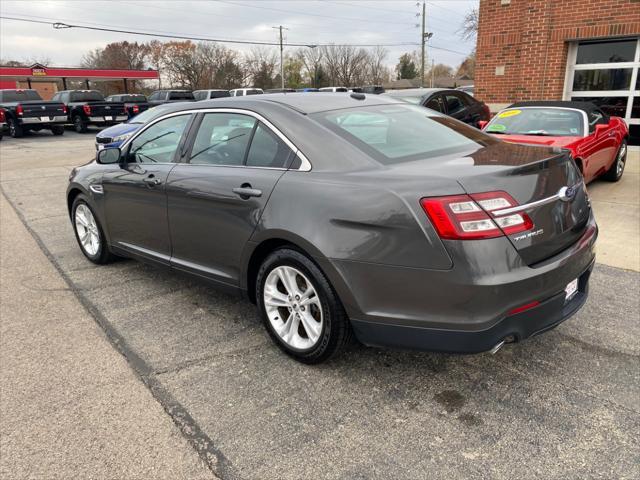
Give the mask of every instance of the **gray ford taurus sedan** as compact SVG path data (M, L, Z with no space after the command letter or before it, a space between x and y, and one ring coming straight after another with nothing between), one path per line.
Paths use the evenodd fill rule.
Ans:
M103 264L118 256L130 257L188 272L234 292L244 293L258 308L271 338L287 353L306 363L321 362L341 349L353 334L366 345L471 353L498 349L504 342L516 342L552 328L576 312L586 301L597 230L581 174L566 150L508 144L442 114L385 97L356 93L319 95L279 94L198 102L166 108L121 146L98 151L97 159L72 171L67 194L70 217L82 252L91 262Z

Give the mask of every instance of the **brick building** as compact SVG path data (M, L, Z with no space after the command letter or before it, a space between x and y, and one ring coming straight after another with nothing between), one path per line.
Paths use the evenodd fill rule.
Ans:
M475 92L477 96L497 109L519 100L546 99L576 99L593 101L609 113L623 117L631 127L636 144L640 139L640 0L480 0Z

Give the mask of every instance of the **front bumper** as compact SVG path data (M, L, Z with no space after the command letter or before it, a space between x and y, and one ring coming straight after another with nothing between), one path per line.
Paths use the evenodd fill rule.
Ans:
M592 216L581 238L567 249L553 257L532 267L526 264L505 237L474 242L457 242L446 245L452 254L454 266L449 270L429 270L350 261L332 260L340 281L333 281L350 318L356 335L361 342L368 345L469 353L489 350L510 334L518 341L553 327L575 313L584 303L588 294L588 281L595 259L596 224ZM564 290L577 277L579 281L579 293L565 305ZM540 302L536 307L514 315L509 312L533 301Z
M20 118L21 124L26 125L46 125L65 124L67 121L67 115L61 116L55 116L33 117L26 117Z

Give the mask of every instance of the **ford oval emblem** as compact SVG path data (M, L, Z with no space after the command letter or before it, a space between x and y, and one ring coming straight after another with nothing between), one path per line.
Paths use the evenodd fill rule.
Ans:
M573 200L576 194L576 189L575 187L571 187L563 186L558 192L558 196L560 200L564 202L568 202Z

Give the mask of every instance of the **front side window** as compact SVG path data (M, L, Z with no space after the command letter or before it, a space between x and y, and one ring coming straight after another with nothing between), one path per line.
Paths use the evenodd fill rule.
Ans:
M448 94L444 97L446 98L447 110L448 114L451 115L464 111L465 106L459 96L454 94Z
M190 164L200 164L238 166L243 165L247 148L257 120L249 115L225 113L206 113L203 118L194 142L190 157Z
M485 130L487 133L498 134L544 135L565 136L582 136L584 131L584 118L582 112L574 110L558 108L540 108L530 107L520 109L516 108L504 110L496 115L487 126Z
M444 109L442 101L440 96L436 96L432 98L425 104L425 107L439 112L444 113Z
M311 117L383 164L391 164L409 161L427 159L442 155L472 151L499 141L469 126L460 124L455 120L434 112L410 105L387 105L389 106L361 107L312 114Z
M246 166L277 168L285 168L292 152L285 142L281 139L266 126L259 122L254 134L247 157Z
M175 161L175 155L190 118L191 114L185 114L168 118L160 121L152 125L132 141L128 153L128 161L140 163L171 163Z

